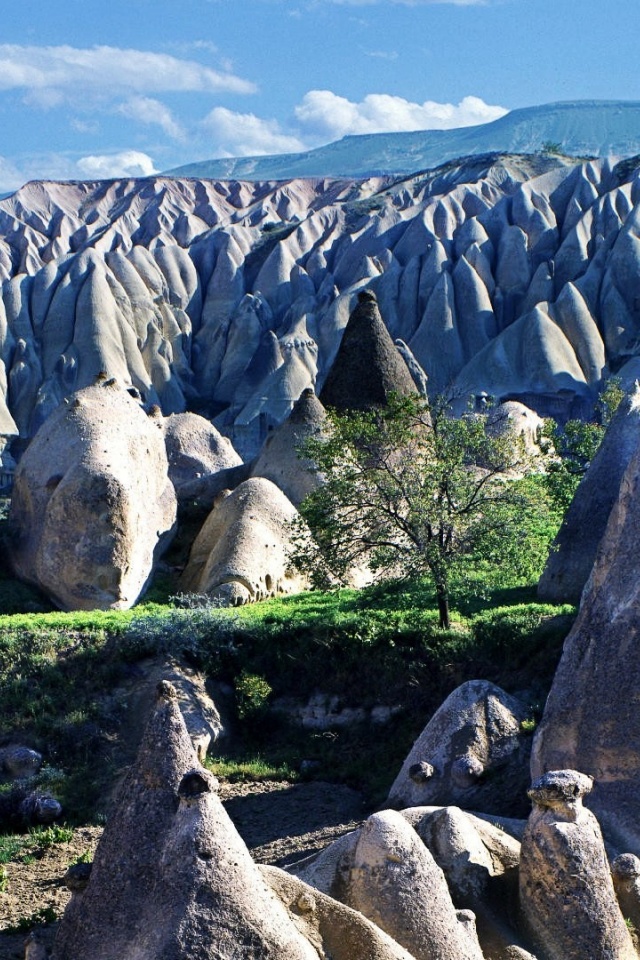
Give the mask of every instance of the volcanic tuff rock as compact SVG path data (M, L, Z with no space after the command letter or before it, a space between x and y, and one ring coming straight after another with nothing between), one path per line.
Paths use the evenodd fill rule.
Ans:
M8 546L16 575L40 588L62 609L126 609L135 603L150 579L156 559L169 542L176 520L176 496L169 477L162 427L156 418L147 416L138 403L114 381L100 381L61 404L39 430L19 464L10 508Z
M192 413L171 414L162 421L169 467L169 477L177 492L184 486L203 475L213 474L240 465L242 461L227 438L222 436L211 423L204 418Z
M391 338L382 320L375 295L369 289L358 293L358 301L345 328L337 355L330 369L319 399L325 406L341 410L361 410L386 405L392 393L404 396L417 393L416 386L405 362Z
M520 884L521 904L526 923L545 960L584 960L588 957L612 960L636 960L637 954L617 902L601 832L595 816L583 807L582 798L591 790L591 779L575 770L558 770L546 774L533 783L530 793L534 806L522 839L520 866Z
M544 601L578 603L590 573L612 509L619 495L622 478L632 458L640 446L640 387L637 383L634 390L622 400L588 469L578 487L561 525L538 585L538 595Z
M359 290L373 290L391 337L405 344L428 376L429 389L519 398L538 412L562 416L589 409L604 374L619 370L639 352L640 308L633 290L640 268L640 179L635 163L580 162L540 155L532 157L478 156L406 179L322 180L247 183L152 178L136 181L32 183L0 202L0 418L4 437L19 429L23 443L68 393L90 384L100 370L139 390L147 403L159 403L165 414L194 410L211 417L246 459L256 454L269 429L285 419L302 390L312 385L320 394Z
M298 515L295 507L271 481L257 476L242 483L232 492L223 491L193 545L188 562L180 581L181 588L187 592L206 593L231 605L239 605L283 593L304 589L304 580L290 569L289 552L291 545L290 523Z
M521 722L527 718L527 709L521 702L487 681L476 680L464 683L447 698L430 720L414 744L389 792L388 803L396 808L437 804L455 804L467 809L475 809L507 816L520 816L527 809L526 794L530 740L522 731Z
M272 481L291 501L297 507L303 499L317 488L320 482L317 471L312 463L301 456L300 449L305 440L321 435L325 424L326 412L311 388L307 388L300 396L287 420L279 427L269 434L260 453L251 466L251 475L262 477Z
M125 957L147 960L187 957L197 960L239 960L248 956L285 956L297 960L318 960L317 952L295 927L286 909L267 884L216 796L216 779L199 765L180 712L171 684L159 684L159 697L142 742L137 762L121 788L120 799L99 843L88 885L83 892L72 895L55 942L52 960L121 960Z
M640 662L637 652L640 635L640 605L637 544L640 528L640 451L638 447L623 475L618 498L612 509L589 579L584 589L579 614L564 644L563 652L534 742L531 769L534 778L548 771L569 768L576 769L594 778L594 787L585 802L596 814L606 838L621 851L640 854L640 772L638 768L638 754L640 750L640 715L636 706L640 684Z

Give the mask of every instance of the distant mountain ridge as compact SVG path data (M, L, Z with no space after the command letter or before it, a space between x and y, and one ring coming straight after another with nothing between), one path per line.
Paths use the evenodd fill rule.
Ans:
M362 177L411 173L432 168L461 157L495 152L513 154L538 152L548 143L558 144L564 154L583 157L629 157L640 153L640 101L567 101L514 110L495 121L478 126L441 130L347 136L340 140L304 153L217 159L196 162L166 171L171 176L229 180L236 179L255 181L313 177Z

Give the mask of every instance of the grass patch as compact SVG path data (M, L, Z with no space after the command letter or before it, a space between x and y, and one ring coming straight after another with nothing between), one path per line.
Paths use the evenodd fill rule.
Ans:
M207 758L205 765L215 776L233 783L256 782L268 780L288 782L296 782L299 778L299 774L286 763L273 763L261 756L255 756L242 759L236 759L221 757Z
M455 585L451 630L440 631L434 593L427 583L389 583L359 591L313 592L229 610L184 597L180 607L159 601L171 584L162 584L154 598L129 611L63 613L54 611L0 616L0 728L10 736L42 751L48 762L39 779L61 801L70 824L94 820L100 800L114 777L114 745L127 714L117 691L136 674L139 662L150 656L177 657L234 691L237 732L226 755L215 758L213 770L221 777L235 780L317 778L339 781L364 790L373 803L381 802L410 746L434 710L456 686L468 679L486 678L510 691L531 689L532 718L546 695L575 609L537 603L534 584L504 577L480 561ZM385 725L360 724L318 732L299 729L270 709L276 699L291 696L305 700L319 690L346 706L399 706L403 709ZM35 854L0 837L0 858Z

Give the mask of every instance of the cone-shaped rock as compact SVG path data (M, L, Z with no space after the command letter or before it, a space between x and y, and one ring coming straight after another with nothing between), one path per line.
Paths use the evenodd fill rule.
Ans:
M296 923L312 943L318 943L322 950L321 956L330 957L334 960L404 960L414 960L413 956L379 928L360 913L308 885L301 880L275 867L262 867L261 870L266 879L296 919Z
M405 395L418 393L413 380L406 364L386 328L380 314L375 296L371 291L365 290L358 295L358 302L349 319L336 357L320 394L322 405L342 410L351 409L366 409L387 404L390 393Z
M567 511L549 556L538 586L539 597L545 601L578 603L594 562L599 543L603 535L613 506L619 494L622 477L633 455L640 445L640 385L631 394L623 399L610 424L600 446L579 486Z
M136 765L124 783L115 812L104 830L86 889L70 900L56 939L52 960L230 960L279 957L295 960L317 960L317 952L296 929L285 908L266 883L218 799L215 779L199 765L170 684L159 684L159 698L142 742Z
M296 506L319 485L318 475L311 463L299 456L299 450L302 443L310 437L319 435L322 431L326 416L324 408L312 389L308 388L301 395L286 421L269 435L252 468L252 476L266 478L276 484L292 502Z
M370 816L360 832L355 851L347 898L348 904L362 913L420 960L482 960L482 953L478 944L458 920L443 873L417 835L400 813L388 810Z

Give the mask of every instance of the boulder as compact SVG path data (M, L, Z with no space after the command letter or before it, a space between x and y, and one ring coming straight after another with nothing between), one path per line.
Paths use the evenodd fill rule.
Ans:
M40 429L23 456L16 474L9 518L9 551L16 575L40 588L61 609L126 609L133 605L149 583L157 558L170 541L176 521L176 497L168 476L168 466L161 428L154 418L148 417L136 401L113 380L101 380L63 402Z
M520 901L526 925L544 960L584 960L588 958L607 958L611 960L636 960L637 955L617 902L601 833L595 816L583 806L582 799L591 789L592 779L572 769L548 772L532 784L530 795L534 804L522 841L520 867Z
M205 475L213 474L239 465L243 462L233 448L230 440L222 436L216 428L206 419L193 413L181 413L172 415L162 420L169 467L169 477L177 492L186 484Z
M487 415L487 433L492 436L501 437L508 437L521 440L526 454L530 456L540 455L541 451L539 443L541 431L544 425L544 420L522 403L515 401L505 401L489 411Z
M285 422L269 434L258 456L252 465L251 472L252 477L263 477L275 483L297 508L303 499L317 488L320 482L317 471L309 460L303 458L298 454L302 443L309 438L319 436L323 431L326 415L324 408L311 388L305 389Z
M222 494L194 542L188 563L180 580L181 590L212 596L229 605L237 605L303 589L306 582L291 569L288 556L292 545L290 524L298 515L294 506L270 480L257 477L248 480L227 495Z
M358 301L345 328L338 352L320 393L320 400L324 406L344 410L348 409L359 410L385 405L391 392L407 396L417 392L411 373L386 328L379 311L375 294L367 289L358 293Z
M619 494L623 475L640 444L640 386L636 385L635 389L622 400L588 469L577 489L556 537L538 585L538 595L543 601L578 603L590 573L613 506Z
M284 906L266 882L216 796L216 779L200 766L183 722L172 685L163 682L135 765L123 785L117 807L104 829L86 888L72 895L54 943L52 960L121 960L125 957L146 960L188 957L192 960L242 960L247 957L286 957L292 960L318 960L317 952L296 928Z
M531 771L535 779L551 769L578 769L594 778L594 788L584 802L597 816L607 840L619 850L640 855L640 771L637 763L640 750L640 715L636 707L640 682L640 662L636 654L640 636L640 608L637 543L640 532L640 449L634 454L622 479L619 496L611 512L591 574L584 590L579 614L564 644L563 651L533 744Z
M476 916L478 938L485 956L503 959L514 956L529 956L525 953L513 953L526 947L518 926L518 869L520 854L520 843L504 830L499 822L490 822L456 807L434 808L417 807L403 810L402 814L414 828L445 875L454 904L459 908L471 908Z
M36 775L42 766L43 758L39 752L20 744L11 744L0 748L0 773L12 779L27 779Z
M531 738L522 730L522 723L529 713L524 705L493 684L480 680L467 682L453 692L436 712L414 744L389 792L388 803L397 808L431 805L453 805L506 816L520 816L526 811L526 795Z
M614 887L620 908L624 918L630 922L637 933L640 929L640 859L633 854L625 853L615 858L611 864L611 870Z

